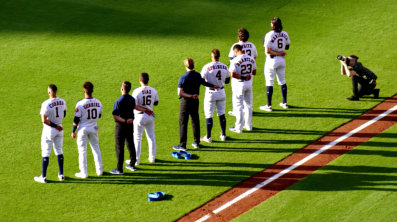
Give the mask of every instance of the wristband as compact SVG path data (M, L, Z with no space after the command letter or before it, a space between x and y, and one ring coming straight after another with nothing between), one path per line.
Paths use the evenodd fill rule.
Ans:
M73 125L72 133L73 132L74 134L77 128L77 126Z
M49 126L54 128L58 127L56 126L58 125L52 122L50 122Z

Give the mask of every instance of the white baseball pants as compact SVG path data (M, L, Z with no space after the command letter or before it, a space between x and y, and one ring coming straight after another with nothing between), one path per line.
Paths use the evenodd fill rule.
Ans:
M98 128L96 127L92 127L94 128L83 128L78 130L77 135L77 141L79 156L79 166L80 172L84 174L84 175L88 175L87 170L87 143L89 140L92 151L96 168L96 171L97 175L101 175L103 172L103 166L100 148L99 145L98 132Z
M285 62L285 58L280 56L276 56L275 58L267 58L266 61L264 69L265 74L266 86L273 86L274 84L274 80L275 76L277 76L277 80L279 85L283 85L286 84L285 75L285 69L286 65Z
M252 109L253 97L252 86L246 85L244 85L243 88L242 93L233 91L233 99L232 97L233 105L233 112L236 117L235 128L236 130L241 131L244 125L247 128L252 128L252 123L253 107Z
M138 163L140 158L141 152L141 144L143 132L143 130L145 130L148 143L149 153L149 161L155 161L156 151L155 129L154 121L154 117L150 116L145 113L141 114L137 114L135 115L134 124L134 142L136 153L136 159Z
M41 141L42 157L49 157L51 153L51 149L53 148L56 156L57 155L63 154L63 149L62 151L63 143L63 130L61 131L56 130L58 129L48 127L44 127L42 133Z

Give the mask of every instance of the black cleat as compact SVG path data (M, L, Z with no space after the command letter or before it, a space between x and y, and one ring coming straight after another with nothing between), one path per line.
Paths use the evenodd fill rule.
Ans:
M349 97L345 98L350 101L359 101L359 98L354 96Z

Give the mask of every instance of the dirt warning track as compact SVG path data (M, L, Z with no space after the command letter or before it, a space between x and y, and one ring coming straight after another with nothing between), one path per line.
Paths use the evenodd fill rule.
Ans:
M397 94L396 94L365 113L359 117L341 126L309 145L294 153L268 168L258 173L198 208L176 221L228 221L242 214L297 182L355 147L367 141L397 123Z

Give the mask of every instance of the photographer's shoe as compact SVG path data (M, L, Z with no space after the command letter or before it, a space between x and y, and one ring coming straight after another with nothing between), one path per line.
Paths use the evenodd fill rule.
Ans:
M380 89L374 89L373 92L374 98L377 99L379 98L379 95Z
M354 96L350 96L352 97L347 97L346 100L353 101L359 101L359 98Z

